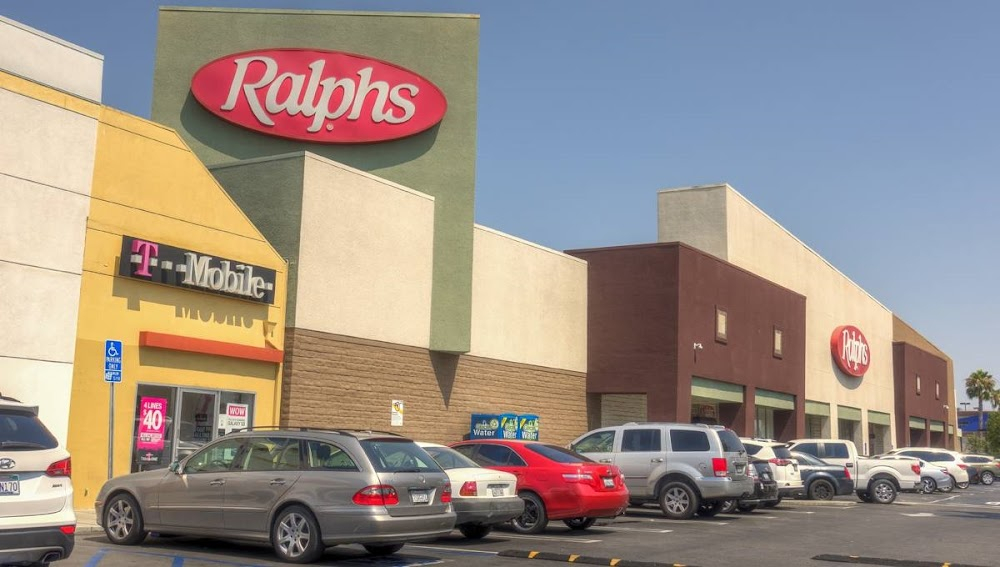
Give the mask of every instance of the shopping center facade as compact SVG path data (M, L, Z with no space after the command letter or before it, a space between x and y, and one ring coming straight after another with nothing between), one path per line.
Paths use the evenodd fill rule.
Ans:
M954 390L951 360L937 348L728 185L660 192L659 242L561 253L473 222L479 22L476 16L162 8L160 16L152 122L101 105L101 56L9 21L0 23L0 38L40 53L34 58L0 59L4 160L0 167L4 203L0 267L11 292L0 299L7 322L25 330L0 351L0 392L40 405L43 418L73 453L78 505L87 505L107 475L160 466L235 428L264 425L372 428L445 443L470 435L470 418L480 414L538 416L540 439L563 445L592 426L638 420L719 421L744 434L787 439L811 436L847 437L868 453L908 444L953 444ZM122 340L122 383L115 385L114 412L105 372L108 340ZM325 115L303 103L311 96L326 101Z

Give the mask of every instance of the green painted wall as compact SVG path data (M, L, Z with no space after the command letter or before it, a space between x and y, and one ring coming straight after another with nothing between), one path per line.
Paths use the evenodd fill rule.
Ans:
M416 14L198 8L160 8L152 119L177 129L198 156L209 166L306 150L435 196L435 229L431 340L431 349L449 352L466 352L470 349L472 262L475 174L479 19L473 15ZM204 64L231 53L275 47L298 47L353 52L394 63L420 74L437 85L448 99L448 112L439 125L416 136L384 143L361 145L320 145L273 138L226 123L204 110L190 94L190 78ZM263 203L247 203L243 197L235 197L245 210L268 206L277 192L289 190L287 181L282 181L256 195ZM289 312L293 312L295 286L290 282ZM293 267L297 259L297 245L288 259ZM259 227L270 240L273 229ZM224 174L219 179L226 186Z

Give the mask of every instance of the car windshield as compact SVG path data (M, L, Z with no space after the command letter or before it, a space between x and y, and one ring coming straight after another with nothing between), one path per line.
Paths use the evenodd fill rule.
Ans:
M0 448L13 451L24 450L43 450L52 449L58 447L58 442L33 413L4 408L0 413Z
M566 449L553 445L534 443L524 445L528 449L558 463L586 463L595 461L568 449Z
M430 446L423 449L430 454L442 469L448 470L462 468L482 468L482 467L464 455L448 447Z
M411 441L403 439L369 439L359 441L376 472L398 473L411 472L415 473L424 472L442 472L441 468L428 453Z

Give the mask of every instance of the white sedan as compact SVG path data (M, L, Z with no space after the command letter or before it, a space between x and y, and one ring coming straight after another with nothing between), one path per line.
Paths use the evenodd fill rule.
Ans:
M448 447L432 443L418 442L417 444L430 454L447 474L452 486L452 504L457 515L456 526L464 536L470 539L479 539L485 537L495 525L506 522L521 515L525 504L516 491L517 479L514 474L483 468L467 457Z

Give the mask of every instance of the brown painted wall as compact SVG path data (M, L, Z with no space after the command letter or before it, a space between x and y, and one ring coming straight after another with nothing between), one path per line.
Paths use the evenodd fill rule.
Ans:
M897 431L897 445L902 446L917 446L931 444L943 446L943 435L930 433L929 427L919 439L910 438L909 420L911 416L927 420L946 421L946 416L952 413L949 401L948 386L949 366L946 360L909 343L895 342L893 346L893 354ZM916 393L916 378L919 374L921 378L921 394ZM935 382L940 383L940 397L935 397ZM950 407L947 415L945 411L945 404ZM933 443L934 439L942 442Z
M572 251L568 253L589 261L588 296L588 393L646 393L649 421L690 421L691 375L748 386L748 403L741 406L723 404L719 418L732 424L741 435L753 433L753 391L757 387L792 394L797 399L795 414L777 428L783 439L804 435L805 342L805 298L714 257L683 244L667 243ZM715 305L725 306L729 317L729 342L724 345L715 342ZM775 324L784 330L784 357L774 358L772 337ZM696 352L691 348L696 341L705 348Z
M905 342L924 350L946 361L947 365L948 398L949 412L949 421L955 428L958 432L957 421L957 408L956 387L965 387L961 384L957 384L955 380L953 362L951 358L908 324L894 315L893 320L893 340L897 342ZM946 442L948 447L956 450L960 448L960 441L956 435L949 435Z
M423 441L446 443L459 440L469 433L471 413L532 413L540 416L540 440L563 445L588 430L584 374L468 356L461 356L301 329L289 328L286 332L281 417L281 426L298 426L358 428L392 431ZM393 398L405 401L404 427L390 428L390 405Z

